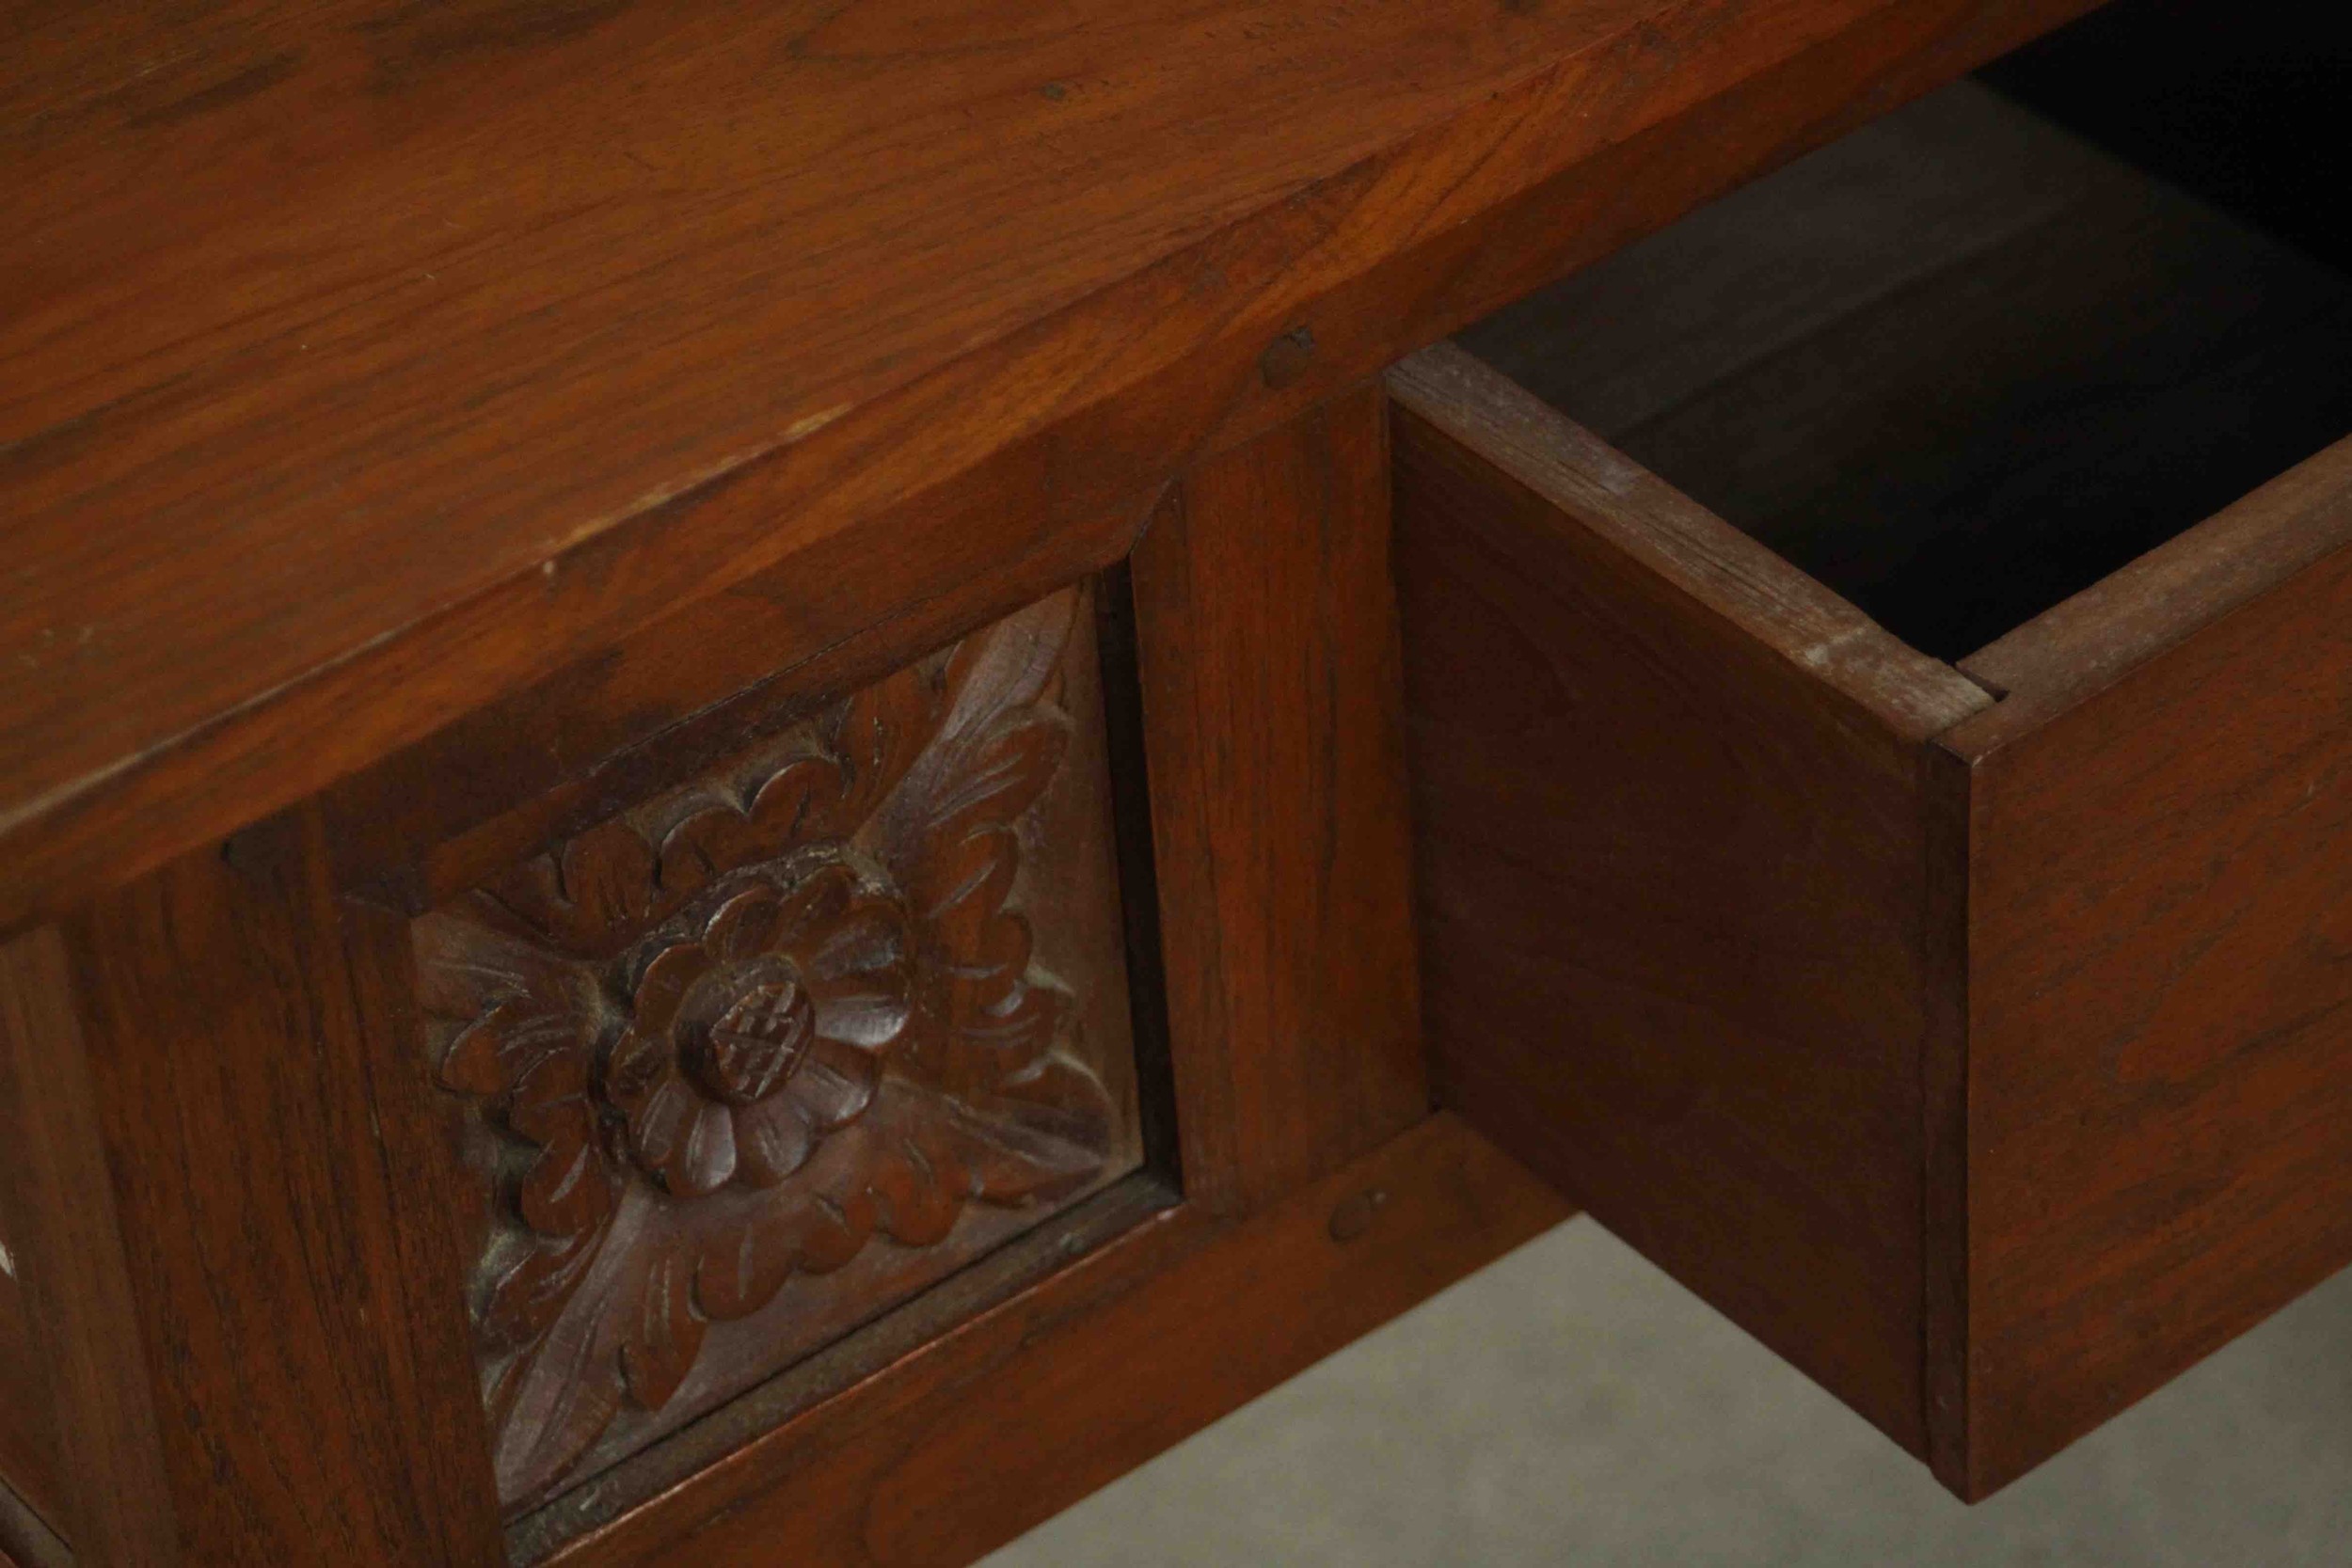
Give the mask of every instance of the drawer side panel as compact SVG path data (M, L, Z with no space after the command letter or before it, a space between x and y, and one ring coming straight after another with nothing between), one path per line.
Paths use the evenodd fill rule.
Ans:
M1913 1451L1922 1452L1922 1053L1930 1022L1925 879L1930 851L1919 740L1725 612L1418 415L1397 418L1397 510L1429 1031L1438 1098Z

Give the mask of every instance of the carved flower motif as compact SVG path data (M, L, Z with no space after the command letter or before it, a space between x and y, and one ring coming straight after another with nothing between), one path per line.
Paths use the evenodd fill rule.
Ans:
M881 1076L881 1052L904 1029L909 1008L903 914L894 903L862 893L850 869L836 863L788 891L757 883L722 904L697 939L657 948L635 987L632 1020L603 1068L604 1099L626 1117L630 1155L641 1168L680 1196L703 1196L732 1180L771 1188L803 1167L819 1139L855 1119L869 1105Z
M791 1279L844 1270L878 1234L913 1252L946 1242L972 1203L1010 1208L1063 1199L1104 1174L1116 1117L1106 1092L1076 1051L1073 998L1032 965L1032 931L1007 901L1020 872L1020 823L1055 777L1070 723L1052 701L1074 602L1060 594L849 698L753 758L607 820L415 922L420 997L433 1023L443 1085L480 1105L499 1196L472 1313L502 1499L519 1509L549 1495L627 1411L662 1412L695 1370L710 1328L762 1313Z

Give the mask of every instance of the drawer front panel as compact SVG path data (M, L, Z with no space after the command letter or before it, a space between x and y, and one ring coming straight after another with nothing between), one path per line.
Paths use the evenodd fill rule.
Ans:
M1060 593L805 719L701 775L653 794L420 917L414 925L421 1009L480 1196L473 1320L503 1503L518 1513L670 1433L1140 1164L1141 1148L1090 592Z
M2257 562L2332 536L2339 547L2234 607L2196 584L2165 578L2169 615L2227 610L2127 674L2039 721L1994 709L1947 739L1973 763L1968 1066L1968 1409L2002 1413L1969 1431L1970 1468L1983 1486L2008 1480L2352 1261L2352 442L2212 524L2215 562ZM2031 660L1987 660L2035 699ZM2145 613L2147 594L2119 593L2108 614ZM2069 651L2075 666L2096 668L2096 638Z

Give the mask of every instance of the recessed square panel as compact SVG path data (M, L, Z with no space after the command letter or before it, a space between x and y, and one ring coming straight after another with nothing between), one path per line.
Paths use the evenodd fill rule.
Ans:
M519 1513L673 1433L1140 1164L1142 1148L1091 589L1057 594L814 713L716 767L633 802L416 919L414 931L426 1045L453 1106L480 1200L471 1314L503 1505Z

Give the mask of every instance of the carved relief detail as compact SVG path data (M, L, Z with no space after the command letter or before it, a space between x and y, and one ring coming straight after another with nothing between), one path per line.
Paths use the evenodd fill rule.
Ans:
M1117 1134L1112 1101L1077 1049L1073 994L1034 965L1029 923L1006 902L1021 865L1017 826L1054 778L1072 730L1056 699L1075 595L1060 594L841 702L740 765L612 818L415 922L421 993L444 1085L479 1102L501 1143L504 1178L473 1309L502 1496L514 1504L548 1495L626 1409L660 1411L692 1370L712 1325L747 1319L794 1278L840 1271L880 1236L909 1249L941 1243L969 1205L1030 1206L1072 1195L1101 1175Z

